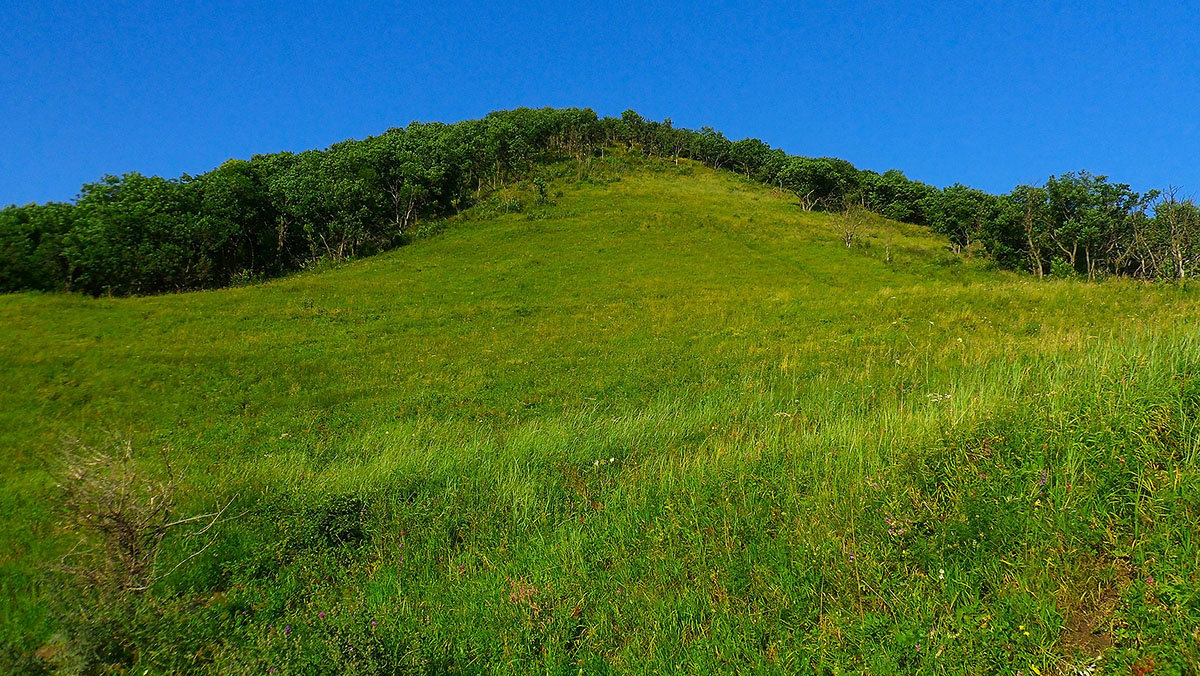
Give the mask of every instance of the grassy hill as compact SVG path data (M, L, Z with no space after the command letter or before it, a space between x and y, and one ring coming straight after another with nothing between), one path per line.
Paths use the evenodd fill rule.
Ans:
M0 296L1 613L7 665L26 671L98 664L154 673L534 673L670 672L1075 673L1075 669L1187 671L1200 664L1200 495L1196 418L1200 402L1199 294L1189 289L1129 282L1038 281L954 256L928 230L882 220L869 221L846 248L840 217L801 211L787 195L690 163L642 162L616 157L580 181L569 164L557 167L548 205L520 186L451 221L443 232L382 256L250 287L123 300L30 294ZM164 540L157 583L146 593L94 600L52 567L78 538L61 526L53 477L65 448L105 449L128 440L144 475L178 474L180 516L231 506L212 540L181 528Z

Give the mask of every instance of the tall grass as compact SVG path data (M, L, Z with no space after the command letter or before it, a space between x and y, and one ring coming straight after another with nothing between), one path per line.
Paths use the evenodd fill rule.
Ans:
M1 297L0 443L5 453L3 594L8 660L20 670L85 665L165 672L394 673L667 672L1068 673L1152 668L1183 673L1200 663L1200 605L1196 412L1200 391L1194 291L1124 282L1033 281L945 255L945 243L918 229L876 220L846 249L834 217L801 212L780 194L688 164L632 166L620 156L588 173L551 176L555 204L520 212L471 213L415 246L337 269L239 289L117 301L34 295ZM67 436L98 437L117 433L133 441L149 471L162 448L183 471L179 500L198 513L236 498L213 549L162 580L135 605L85 620L53 601L60 582L44 570L64 548L46 503L55 493L38 469ZM163 571L191 554L187 542L165 541Z

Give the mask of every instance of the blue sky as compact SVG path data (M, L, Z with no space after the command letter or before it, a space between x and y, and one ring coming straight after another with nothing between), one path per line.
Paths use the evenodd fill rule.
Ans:
M7 0L0 16L0 204L72 199L82 182L127 170L169 176L207 171L229 157L319 147L419 120L455 121L517 106L581 106L612 116L628 108L687 127L711 125L735 139L752 135L795 154L840 156L865 169L902 169L911 177L939 185L961 182L996 192L1081 167L1131 184L1137 189L1176 185L1200 195L1200 10L1194 3L995 3L969 9L966 3L848 2L601 5L559 2L360 4L337 2L72 3Z

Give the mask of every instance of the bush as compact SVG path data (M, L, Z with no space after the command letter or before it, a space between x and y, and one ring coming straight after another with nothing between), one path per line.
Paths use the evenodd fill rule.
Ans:
M46 645L41 659L63 671L89 673L127 667L135 662L138 647L146 644L145 634L153 634L148 617L157 613L145 592L160 579L193 560L214 542L213 529L226 510L179 518L175 512L179 481L169 468L159 477L149 475L135 464L131 445L127 440L96 451L80 445L67 451L58 474L59 497L56 503L66 534L76 540L59 568L69 593L60 596L66 634ZM197 538L193 551L164 572L157 563L166 537L183 529L182 538Z
M338 495L330 499L319 509L317 520L317 532L325 544L332 547L349 546L357 546L364 542L367 536L364 526L367 515L367 505L362 498L352 495Z
M1073 267L1063 259L1059 257L1055 257L1052 261L1050 275L1053 277L1067 279L1075 277L1077 273Z

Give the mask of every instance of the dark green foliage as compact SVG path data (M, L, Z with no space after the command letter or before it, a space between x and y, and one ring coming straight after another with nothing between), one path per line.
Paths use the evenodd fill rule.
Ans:
M1132 271L1140 276L1152 276L1164 278L1185 279L1195 276L1200 270L1200 208L1191 200L1178 200L1173 191L1169 191L1166 199L1156 205L1154 219L1136 218L1129 264L1137 266Z
M758 139L752 139L748 138L732 143L729 152L731 160L735 169L749 178L768 163L772 150L769 146Z
M934 190L922 197L923 210L927 217L927 223L935 232L947 236L955 250L964 250L989 230L989 224L995 220L995 215L999 208L997 198L982 191L959 184L955 184L942 190Z
M804 208L809 209L817 207L836 208L844 201L845 197L855 191L858 186L858 172L847 162L830 158L817 158L792 157L781 166L778 175L778 185L795 193Z
M72 227L72 205L60 203L51 203L42 205L15 206L0 210L0 292L30 288L39 289L55 288L57 281L65 275L66 262L62 253L64 236Z
M367 538L364 526L367 514L367 505L362 498L352 495L342 495L331 498L320 510L317 529L326 546L358 545Z
M104 293L142 293L173 289L196 288L213 276L215 264L230 237L231 223L207 218L201 211L201 193L188 177L171 180L131 173L121 177L109 176L96 183L85 185L73 210L73 226L63 239L63 254L67 261L65 286L97 295Z
M909 223L928 224L928 218L925 212L925 203L929 196L938 194L940 190L920 182L908 179L901 171L892 169L880 175L870 171L862 171L859 179L865 204L872 210L890 219Z

